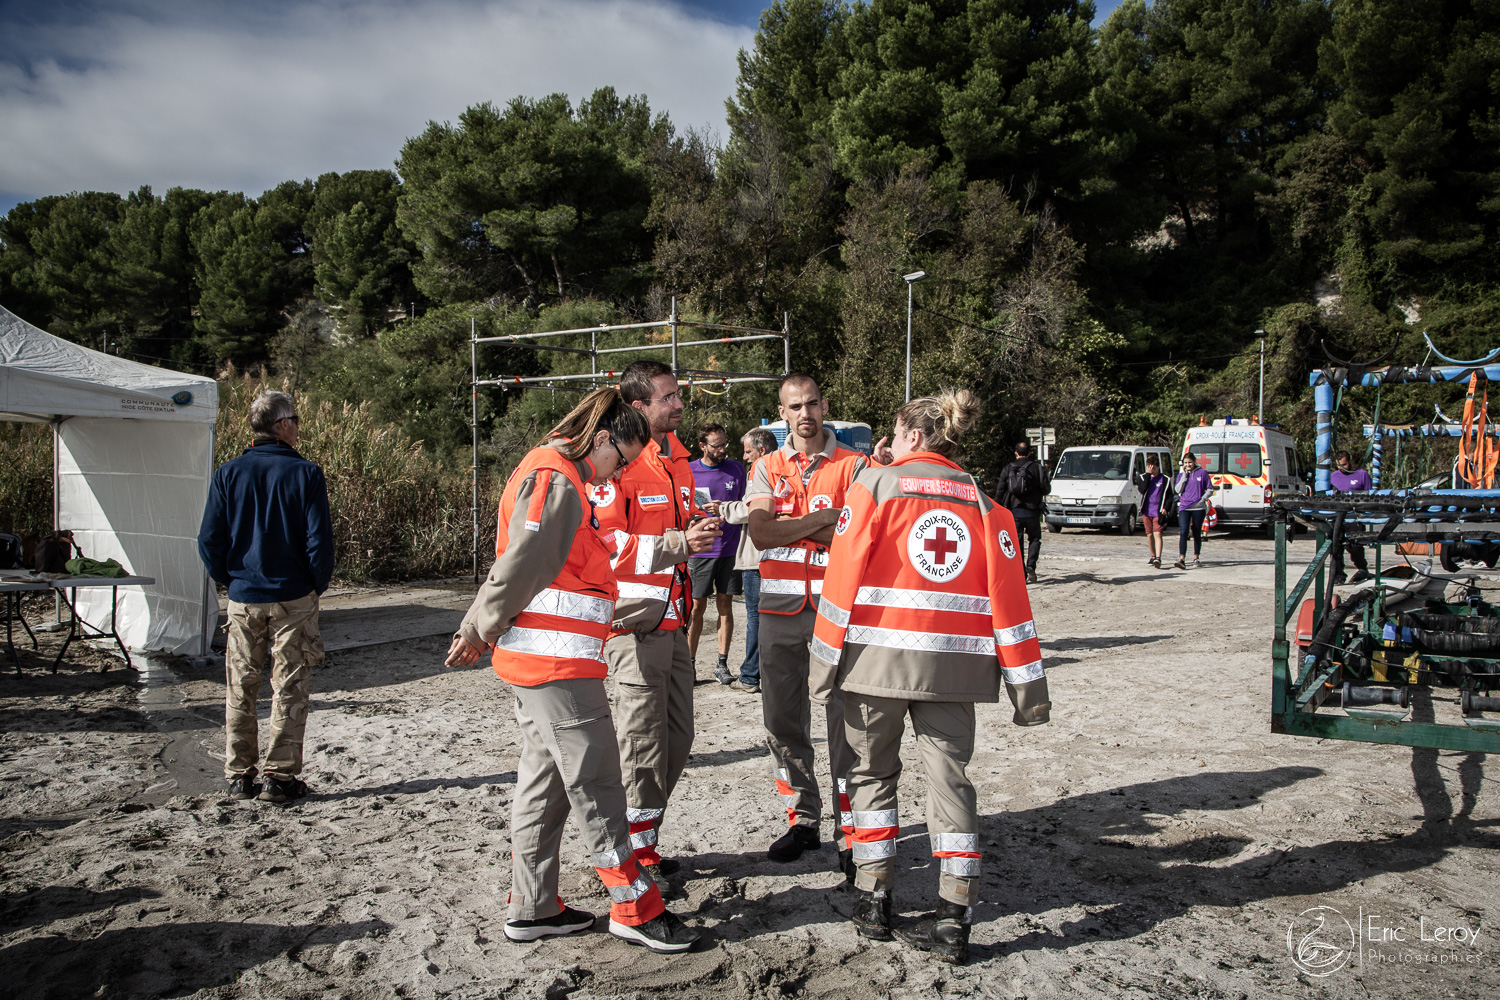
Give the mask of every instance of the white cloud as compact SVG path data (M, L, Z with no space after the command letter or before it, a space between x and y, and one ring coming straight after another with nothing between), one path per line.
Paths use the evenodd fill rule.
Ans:
M324 171L390 167L406 138L419 134L429 120L452 121L470 104L562 92L576 101L609 84L622 95L645 93L653 110L668 112L676 126L724 130L724 101L733 93L737 49L753 45L753 29L709 20L669 4L644 0L523 0L403 2L399 0L314 0L255 14L217 0L172 10L171 4L102 11L66 26L6 26L10 52L34 52L28 73L13 63L0 64L0 189L24 198L76 190L128 191L147 183L159 192L176 185L257 193L283 180L317 176Z

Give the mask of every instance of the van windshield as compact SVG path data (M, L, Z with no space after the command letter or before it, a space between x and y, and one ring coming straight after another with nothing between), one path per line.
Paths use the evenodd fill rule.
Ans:
M1062 455L1053 477L1055 479L1122 480L1128 477L1132 452L1124 450L1069 450Z

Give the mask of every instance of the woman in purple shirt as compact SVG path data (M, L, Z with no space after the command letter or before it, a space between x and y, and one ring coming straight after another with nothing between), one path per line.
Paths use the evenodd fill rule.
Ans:
M1186 451L1184 457L1181 470L1175 480L1175 488L1180 499L1179 508L1179 558L1173 567L1177 569L1186 569L1187 540L1190 530L1193 537L1194 557L1193 568L1201 568L1202 529L1208 506L1208 498L1216 489L1208 472L1199 466L1192 452Z

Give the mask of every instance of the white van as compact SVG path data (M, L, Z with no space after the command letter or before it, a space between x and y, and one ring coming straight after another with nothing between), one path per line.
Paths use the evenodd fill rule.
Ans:
M1271 524L1270 511L1265 499L1270 490L1304 490L1305 486L1298 463L1294 439L1274 425L1260 425L1251 420L1228 417L1188 429L1182 453L1191 451L1198 466L1208 471L1217 489L1210 501L1217 510L1219 526L1266 527Z
M1049 532L1060 532L1064 526L1110 527L1129 535L1139 527L1142 499L1134 478L1144 473L1147 457L1155 457L1163 474L1171 476L1174 468L1169 446L1102 446L1098 447L1072 447L1063 451L1053 472L1048 495L1044 498L1046 522Z

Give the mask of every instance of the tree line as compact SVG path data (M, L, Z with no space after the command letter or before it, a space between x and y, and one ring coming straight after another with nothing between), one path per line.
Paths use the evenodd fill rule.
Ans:
M670 297L688 317L774 328L791 315L794 366L819 376L840 417L884 424L901 398L908 272L930 275L913 289L914 389L965 384L990 402L965 456L977 469L997 469L1024 425L1056 425L1063 442L1171 442L1202 416L1255 412L1257 329L1268 337L1267 414L1309 437L1306 371L1324 363L1324 341L1345 357L1369 353L1416 325L1453 353L1473 357L1495 346L1500 175L1500 9L1486 0L1126 0L1096 31L1091 3L1056 0L777 0L764 11L753 47L741 53L723 139L679 128L642 98L603 88L575 107L561 95L478 104L406 141L391 170L366 170L284 183L261 195L183 190L54 195L16 206L0 224L0 303L54 333L129 356L203 368L264 364L333 399L362 402L449 457L468 439L468 322L489 333L664 317ZM567 404L552 392L487 397L480 421L491 453L499 459ZM695 411L741 426L775 414L764 389L701 396ZM576 370L576 360L507 349L485 359L513 374ZM700 351L697 367L775 365L764 349ZM1430 392L1384 403L1389 421L1430 409ZM1411 336L1396 360L1422 360Z

